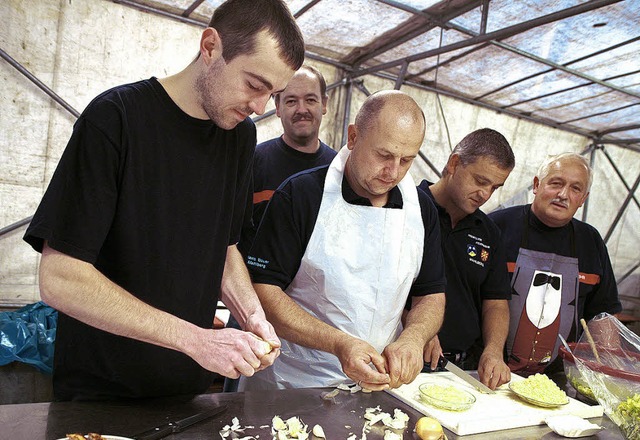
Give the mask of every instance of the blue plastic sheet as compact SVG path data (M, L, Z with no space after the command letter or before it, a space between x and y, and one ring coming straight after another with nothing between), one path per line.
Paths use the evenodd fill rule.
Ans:
M0 366L16 361L32 365L42 372L48 374L52 373L54 349L58 314L56 310L41 301L10 312L0 312Z

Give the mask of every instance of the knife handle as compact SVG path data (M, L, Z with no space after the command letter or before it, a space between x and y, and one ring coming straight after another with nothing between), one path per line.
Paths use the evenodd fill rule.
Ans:
M437 368L444 370L446 366L449 361L442 355L440 355L437 366L439 367Z
M134 436L134 440L157 440L166 437L174 432L174 425L169 423L161 427L157 427L141 433Z

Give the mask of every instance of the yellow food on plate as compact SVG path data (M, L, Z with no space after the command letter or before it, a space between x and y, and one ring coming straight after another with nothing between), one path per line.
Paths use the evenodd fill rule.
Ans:
M452 385L443 385L428 382L419 386L420 396L421 400L433 406L450 411L463 411L469 409L475 403L476 399L474 395L464 390Z
M73 434L66 434L66 436L67 440L104 440L104 438L102 435L95 433L89 433L85 435L76 433L71 433Z
M421 417L416 423L415 427L415 431L418 436L423 440L441 440L446 439L443 429L441 425L436 419L429 417Z
M554 406L567 404L569 401L566 393L562 390L550 379L544 374L535 374L522 381L512 381L509 385L510 389L525 401L540 406Z

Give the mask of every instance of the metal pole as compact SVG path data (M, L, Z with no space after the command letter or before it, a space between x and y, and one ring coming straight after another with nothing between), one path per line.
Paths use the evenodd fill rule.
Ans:
M622 215L633 195L638 187L640 183L640 174L639 174L632 188L626 198L617 214L604 239L605 244L607 243Z
M398 91L401 87L403 83L409 66L409 62L404 62L402 66L401 70L398 75L395 84L394 89Z
M633 273L639 266L640 268L640 263L638 263L633 267L621 277L617 280L617 285L618 285L625 279Z
M299 11L294 14L294 18L298 19L298 18L310 9L320 1L321 0L312 0L306 5L302 7Z
M438 178L442 177L441 171L436 168L434 164L430 161L422 151L418 152L419 157L421 157L429 167L438 177Z
M487 25L489 8L489 0L483 0L482 2L481 9L482 13L481 17L480 28L479 34L481 35L486 33L486 29Z
M412 62L433 56L492 40L497 40L504 39L531 29L563 19L619 2L621 0L594 0L588 2L531 20L511 26L489 33L464 40L439 48L419 53L412 56L384 63L354 72L355 77L361 76L399 65L404 61Z
M622 174L616 165L611 157L606 150L607 149L602 148L602 150L605 156L616 173L622 183L628 192L631 192L631 188L630 188ZM640 209L640 204L634 194L633 197L637 207Z
M590 167L592 171L591 172L593 173L594 166L595 162L595 158L596 150L598 149L598 145L594 144L593 144L589 147L591 148L590 157ZM589 198L587 198L584 204L584 205L582 213L582 220L583 222L587 222L588 205L589 205Z
M340 145L342 147L347 143L348 135L348 128L350 116L350 110L352 94L353 82L349 81L345 97L344 112L343 126L342 135L342 141Z
M31 216L24 219L9 225L0 229L0 236L2 236L14 230L31 222L33 216Z
M38 87L64 108L77 118L80 116L80 113L58 95L50 88L36 77L19 63L5 52L4 50L0 49L0 56L30 80Z

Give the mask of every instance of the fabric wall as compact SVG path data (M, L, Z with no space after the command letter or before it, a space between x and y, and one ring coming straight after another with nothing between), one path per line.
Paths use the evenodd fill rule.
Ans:
M3 25L0 29L0 47L79 112L100 92L112 86L154 76L162 77L178 72L196 56L202 28L147 13L105 0L68 1L64 0L4 0L0 5ZM46 95L8 63L0 60L0 75L4 92L0 96L0 228L33 214L69 137L75 117ZM582 152L591 144L588 138L516 118L417 88L403 87L423 108L427 121L427 131L422 151L438 170L442 169L453 146L468 133L478 128L489 127L500 131L510 142L516 154L516 166L505 184L484 207L488 212L499 206L530 202L533 194L528 188L540 163L547 155L568 151ZM24 227L0 238L0 303L30 303L38 300L37 277L38 254L21 240ZM605 237L627 195L627 191L603 152L597 150L594 161L594 180L587 211L587 220ZM640 208L632 199L607 243L617 277L621 277L637 264L640 245ZM329 108L321 127L321 138L337 150L343 141L343 121L347 95L346 85L330 91ZM640 172L640 153L614 146L604 147L628 183L631 187ZM637 299L623 302L628 311L639 310L640 276L637 270L620 284L620 294ZM273 116L257 122L259 142L280 135L282 130L279 119ZM438 176L418 157L411 170L417 183L425 178L433 181ZM394 82L379 77L365 76L362 83L369 92L393 88ZM341 81L345 74L335 67L312 61L307 61L322 70L329 84ZM349 122L353 120L366 95L354 86L349 107ZM582 209L576 215L582 219Z

